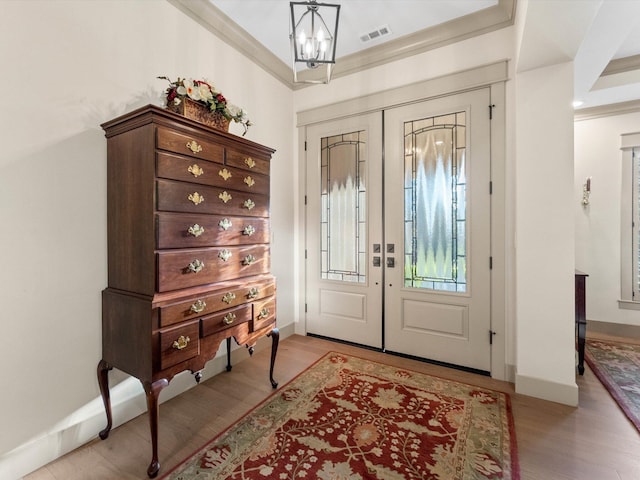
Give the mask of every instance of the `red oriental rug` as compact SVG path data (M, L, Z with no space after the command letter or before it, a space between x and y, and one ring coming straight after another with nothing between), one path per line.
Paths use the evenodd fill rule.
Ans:
M619 343L618 342L587 339L585 351L585 359L592 370L632 423L640 432L640 345Z
M338 353L330 352L289 383L281 388L239 421L161 478L174 480L273 479L353 480L366 479L431 479L454 480L489 479L520 479L510 400L508 394L443 379Z

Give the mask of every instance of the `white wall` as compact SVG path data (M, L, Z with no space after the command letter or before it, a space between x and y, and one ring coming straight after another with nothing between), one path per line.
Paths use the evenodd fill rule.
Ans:
M640 311L620 309L618 305L621 289L620 281L621 247L621 183L631 179L622 177L622 152L620 148L620 134L640 132L640 112L625 114L575 121L575 176L573 206L575 214L576 268L588 274L587 283L587 320L640 326ZM583 184L587 177L592 177L590 203L586 208L581 205Z
M516 391L522 393L574 405L578 403L578 393L575 381L574 344L574 210L571 202L573 197L573 63L568 62L518 73L516 80L516 232L517 368Z
M289 258L294 244L292 149L292 91L243 57L167 2L146 0L38 1L3 1L0 19L0 88L4 92L0 120L0 240L0 291L3 339L0 351L0 430L0 472L3 454L32 438L48 433L56 424L99 396L95 370L101 354L101 290L106 287L106 144L100 123L147 103L157 103L165 84L156 75L210 77L229 100L248 109L255 124L246 137L277 149L272 164L272 268L282 292L294 291L293 267ZM278 301L279 323L281 327L294 321L293 295L280 295ZM242 129L232 125L232 133L241 133ZM124 374L111 376L121 380Z

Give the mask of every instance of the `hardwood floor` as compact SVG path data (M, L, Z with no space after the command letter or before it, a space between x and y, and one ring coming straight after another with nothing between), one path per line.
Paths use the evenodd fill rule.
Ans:
M507 392L511 394L522 480L640 480L640 436L587 366L583 377L576 377L580 392L579 409L516 394L511 384L481 376L319 339L294 335L281 342L276 363L276 379L283 385L328 351L338 351L446 378ZM264 349L233 366L232 371L222 373L161 405L159 444L161 475L234 422L272 392L268 379L269 349ZM24 480L146 479L146 469L151 457L147 415L143 414L112 432L105 442L97 439L27 476Z

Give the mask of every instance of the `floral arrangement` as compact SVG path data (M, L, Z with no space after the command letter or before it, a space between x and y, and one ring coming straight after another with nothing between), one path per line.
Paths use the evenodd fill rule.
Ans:
M167 76L161 76L156 78L169 81L169 86L165 92L167 105L179 105L186 97L200 104L205 106L213 113L218 113L225 117L227 120L239 123L244 127L244 135L252 124L245 110L228 102L221 92L217 91L211 82L206 80L197 80L182 78L178 77L176 81L171 81Z

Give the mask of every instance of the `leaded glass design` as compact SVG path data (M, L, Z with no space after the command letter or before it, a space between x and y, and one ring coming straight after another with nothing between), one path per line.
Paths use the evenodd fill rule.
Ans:
M350 133L321 138L321 279L363 283L366 281L366 192L364 175L366 164L365 152L366 138L366 131L359 131Z
M454 292L467 292L466 183L465 165L466 155L466 112L450 114L412 121L404 123L405 160L404 207L405 242L404 281L405 287Z

